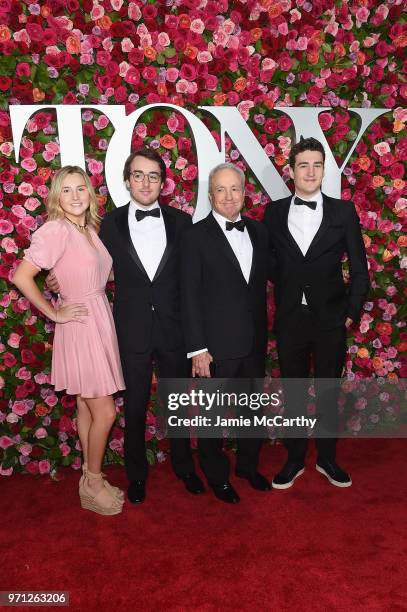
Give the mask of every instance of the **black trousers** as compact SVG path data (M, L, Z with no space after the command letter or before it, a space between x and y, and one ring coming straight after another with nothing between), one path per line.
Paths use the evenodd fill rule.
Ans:
M221 484L229 480L230 467L228 459L223 450L223 439L213 438L198 438L198 447L200 464L209 484ZM265 374L265 356L253 354L244 358L213 361L212 367L213 377L218 378L263 378ZM254 473L257 469L259 453L263 439L245 439L239 438L237 442L237 452L236 469L250 473Z
M153 365L155 365L158 378L188 378L190 374L190 367L184 347L174 351L167 351L158 317L154 314L151 343L149 349L142 353L121 352L121 359L126 389L124 396L125 426L124 437L124 454L127 476L130 481L146 479L148 471L145 443L146 412L151 390L151 384ZM172 468L178 477L182 477L195 470L191 452L189 439L171 439L170 443Z
M309 377L312 363L314 375L316 382L315 388L316 394L316 413L321 433L325 430L331 432L335 431L337 426L339 384L335 386L328 382L324 383L323 379L341 379L346 351L346 330L344 326L328 330L319 329L308 306L301 306L301 313L297 324L291 327L287 324L280 326L277 332L277 349L282 379L305 379ZM300 382L290 381L283 382L285 405L285 413L289 416L298 416L306 413L307 395L308 385ZM285 438L285 445L288 451L288 461L304 462L308 443L307 438ZM316 443L319 459L334 460L336 453L336 437L316 437Z

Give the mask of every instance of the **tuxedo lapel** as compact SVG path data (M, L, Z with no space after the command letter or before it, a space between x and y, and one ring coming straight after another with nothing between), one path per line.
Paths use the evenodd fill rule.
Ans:
M303 257L302 251L289 230L288 223L288 218L292 197L293 196L289 196L283 203L281 207L281 227L282 233L285 237L291 249L295 251L296 254Z
M250 221L246 219L246 226L252 245L253 249L252 256L252 262L251 267L248 284L250 284L254 277L255 271L258 261L258 256L257 252L258 246L258 237L254 225Z
M165 226L166 234L166 246L162 257L158 267L155 274L153 281L157 278L163 269L166 263L175 244L176 224L175 219L168 211L165 207L160 205L161 212Z
M145 269L139 257L131 239L129 227L128 222L128 218L129 204L120 208L120 212L117 216L116 221L119 233L122 239L126 249L130 256L136 264L143 276L148 280L150 280Z
M227 259L231 262L238 271L242 277L245 282L246 282L243 275L239 262L234 253L220 226L211 213L207 216L207 230L211 237L214 242L223 253Z
M327 197L323 194L323 215L320 227L318 229L309 247L305 256L307 259L315 256L317 252L317 248L320 241L323 236L324 236L332 221L332 217Z

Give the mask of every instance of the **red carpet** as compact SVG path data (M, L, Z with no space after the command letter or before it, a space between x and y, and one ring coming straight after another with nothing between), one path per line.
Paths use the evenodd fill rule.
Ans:
M0 590L65 590L70 592L70 609L77 611L107 610L178 611L268 610L395 612L407 610L407 440L345 440L340 443L340 461L351 473L354 483L350 489L337 489L313 469L315 454L309 457L306 471L290 490L262 493L252 490L246 482L231 478L243 500L236 506L221 504L208 490L203 496L194 497L184 492L183 484L172 476L169 463L151 468L147 502L138 508L127 503L121 516L101 517L80 509L77 494L78 474L70 469L62 470L63 481L56 483L44 477L18 476L0 479L1 551ZM263 448L262 471L270 477L284 461L285 451L280 446ZM124 469L115 467L106 469L115 484L126 485Z

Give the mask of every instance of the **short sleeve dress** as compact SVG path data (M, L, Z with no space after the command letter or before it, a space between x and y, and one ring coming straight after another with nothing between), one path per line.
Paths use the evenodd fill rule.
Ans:
M112 314L105 292L105 288L112 265L112 259L94 229L89 229L94 247L84 234L80 232L66 220L61 219L47 222L33 234L30 248L26 250L24 258L39 269L53 269L60 288L61 305L72 303L84 303L88 310L88 315L81 318L82 322L74 321L62 324L56 323L53 347L51 381L57 391L66 389L67 394L80 395L84 398L94 398L109 395L125 388L119 355L117 339Z

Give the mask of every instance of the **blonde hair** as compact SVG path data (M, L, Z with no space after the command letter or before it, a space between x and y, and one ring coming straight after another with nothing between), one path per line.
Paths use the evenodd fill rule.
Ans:
M52 180L46 204L48 215L47 221L64 218L64 212L60 205L60 197L62 189L62 183L68 175L75 174L80 174L84 181L90 196L90 205L85 214L86 223L92 226L97 230L99 229L101 218L98 213L98 206L95 191L87 174L81 167L66 165L56 172Z

